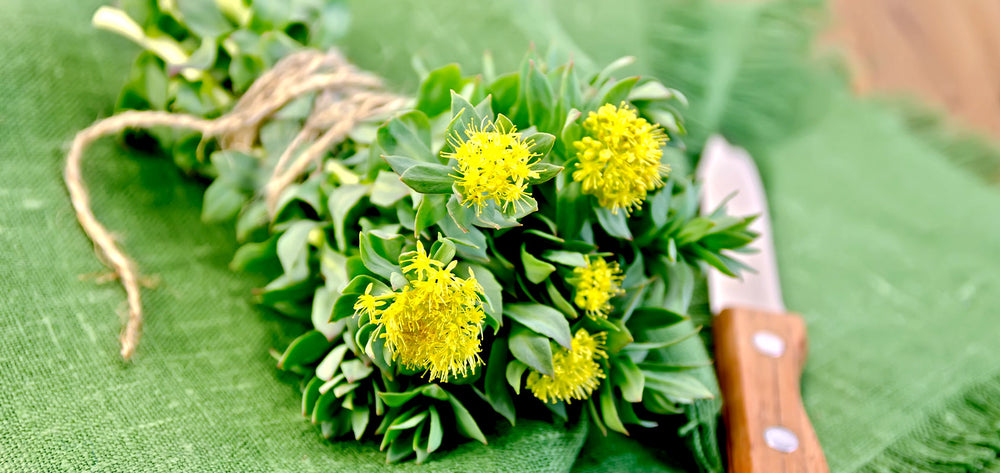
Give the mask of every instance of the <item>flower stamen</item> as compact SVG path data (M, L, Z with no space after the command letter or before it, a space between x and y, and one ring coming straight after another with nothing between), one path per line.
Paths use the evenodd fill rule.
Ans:
M615 215L621 208L627 215L639 208L649 192L663 186L663 178L669 173L669 166L662 164L662 148L668 139L661 126L647 122L623 101L619 106L605 104L595 112L590 112L582 125L588 135L573 143L578 161L572 176L575 181L581 182L584 193L594 195L602 207L609 208Z

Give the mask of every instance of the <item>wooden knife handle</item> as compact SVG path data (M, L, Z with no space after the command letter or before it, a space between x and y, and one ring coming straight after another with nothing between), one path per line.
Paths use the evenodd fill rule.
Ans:
M806 357L807 343L805 324L802 318L796 315L771 313L757 310L736 308L723 311L713 322L713 334L716 350L716 364L724 402L723 413L727 428L727 444L730 473L829 473L823 452L802 404L800 380Z

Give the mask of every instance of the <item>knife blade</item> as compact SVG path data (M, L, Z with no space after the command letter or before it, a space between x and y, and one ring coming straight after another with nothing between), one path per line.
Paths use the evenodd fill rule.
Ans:
M701 209L703 214L710 213L725 203L729 215L759 215L749 228L760 235L749 247L754 251L737 258L753 270L742 272L739 278L731 278L712 268L708 275L709 303L714 314L713 335L716 352L716 363L723 400L723 415L727 430L728 472L736 473L828 473L824 455L801 400L800 382L806 356L806 325L801 317L786 312L782 296L765 193L757 168L746 151L732 146L720 137L712 137L708 142L696 172L702 187Z

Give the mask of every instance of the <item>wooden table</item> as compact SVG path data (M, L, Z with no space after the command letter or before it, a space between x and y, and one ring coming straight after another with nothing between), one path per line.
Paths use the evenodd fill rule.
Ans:
M931 104L945 109L961 123L1000 139L1000 0L831 0L833 24L828 38L836 44L846 47L852 71L854 88L860 93L891 91L913 92Z

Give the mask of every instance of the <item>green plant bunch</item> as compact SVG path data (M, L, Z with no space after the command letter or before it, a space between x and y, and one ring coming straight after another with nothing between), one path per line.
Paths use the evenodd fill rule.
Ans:
M326 50L347 32L350 17L345 0L254 0L248 4L243 0L120 0L117 7L103 6L93 16L93 25L118 34L136 43L145 50L137 56L114 110L159 110L184 113L205 117L215 117L230 109L236 99L264 72L290 53L306 46ZM167 151L186 172L197 174L204 173L202 160L196 158L200 136L195 132L155 129L144 132L142 136L151 135L159 148ZM133 139L133 145L142 141Z
M567 420L583 414L601 431L654 427L658 416L679 413L683 404L713 396L710 390L685 371L707 364L681 365L668 363L670 347L693 335L663 336L686 316L666 309L678 299L689 301L695 280L708 265L734 276L741 266L723 252L743 248L756 236L747 229L751 219L726 216L722 210L698 216L698 187L683 177L669 176L663 155L681 147L683 123L675 106L684 102L683 96L651 79L613 79L614 65L582 81L572 65L549 68L530 52L519 71L496 77L463 75L455 64L431 71L421 84L412 110L401 112L371 131L360 129L328 156L322 168L284 193L272 219L251 191L265 174L260 158L223 150L210 156L219 177L206 192L205 217L210 221L236 218L237 236L244 243L234 258L233 267L266 274L273 280L254 295L260 304L310 327L276 356L279 369L302 376L302 412L328 437L380 438L390 463L413 457L420 463L456 435L486 443L482 427L498 415L513 424L522 416ZM221 204L213 187L242 182L247 192L239 205Z
M712 397L712 391L687 371L710 365L710 360L684 365L672 362L671 350L698 330L678 335L676 329L688 316L665 307L683 311L708 266L735 276L743 267L726 253L744 248L756 236L747 229L752 218L726 216L723 209L699 216L697 184L670 172L669 162L683 159L683 94L647 77L614 78L626 58L590 75L569 64L552 67L529 51L517 71L496 76L488 58L482 75L464 75L456 64L427 72L409 107L386 120L362 121L299 181L284 189L273 208L262 196L276 160L305 125L314 103L295 99L260 125L259 141L246 152L205 147L199 135L154 129L151 135L183 171L209 179L201 214L205 222L234 222L239 247L230 266L271 281L252 295L259 305L290 320L293 333L274 354L278 369L301 379L302 412L326 438L378 439L389 461L426 461L434 451L467 438L486 443L490 425L534 417L563 422L584 418L602 432L656 427L662 416L681 413L684 405ZM119 99L119 108L166 110L213 118L226 110L262 71L297 49L330 45L346 21L340 3L299 0L284 10L275 2L124 1L121 10L101 9L94 21L145 46Z

